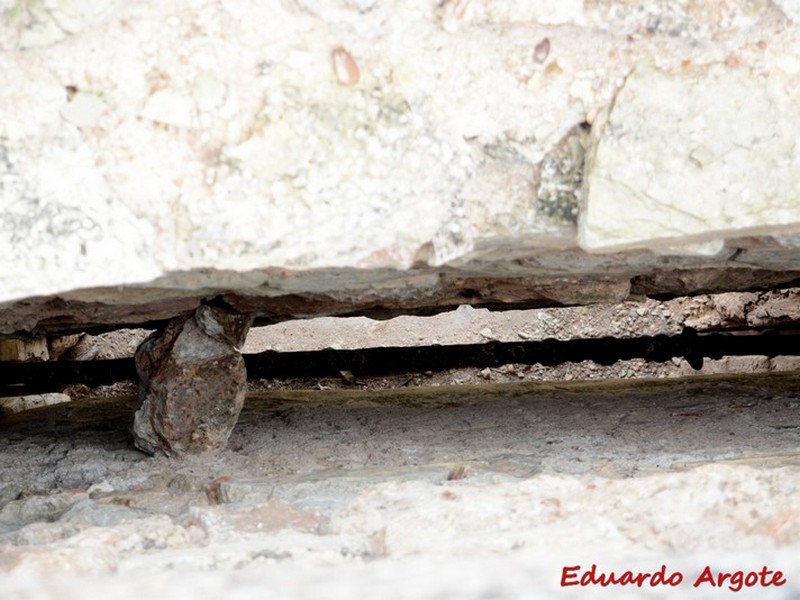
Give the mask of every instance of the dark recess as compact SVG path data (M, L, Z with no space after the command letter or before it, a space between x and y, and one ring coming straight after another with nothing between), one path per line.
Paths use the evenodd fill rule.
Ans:
M467 367L496 367L510 363L552 366L565 362L591 361L608 366L619 360L638 358L659 362L682 356L697 370L702 366L703 358L717 359L724 356L761 355L767 356L800 355L800 329L753 329L728 333L699 334L688 328L679 336L662 335L633 338L617 338L609 337L560 341L552 339L508 343L500 342L439 346L369 348L353 350L332 350L289 352L268 351L258 354L244 355L249 378L305 378L338 376L340 371L348 370L358 377L442 370ZM67 384L103 385L137 378L133 358L113 360L37 362L0 362L0 396L18 395L59 391Z

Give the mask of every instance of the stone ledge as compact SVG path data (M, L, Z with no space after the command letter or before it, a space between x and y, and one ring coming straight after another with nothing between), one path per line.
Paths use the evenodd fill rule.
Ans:
M665 268L666 260L659 265L654 262L610 270L595 268L595 273L563 272L553 276L521 271L492 277L483 272L414 270L408 271L309 271L298 273L261 273L262 285L252 285L253 273L247 274L249 285L214 288L211 283L215 280L231 281L242 274L206 273L199 285L196 273L174 274L171 284L158 287L137 286L82 290L57 296L44 296L0 305L0 337L57 334L86 331L97 332L128 327L155 327L177 315L192 313L204 300L218 298L239 312L254 314L257 325L320 316L364 316L383 319L405 314L428 315L453 309L465 304L499 310L616 302L648 296L660 298L731 291L749 291L800 286L800 270L755 269L730 261L709 264L698 261L689 268ZM795 265L800 264L796 252L786 257Z
M0 280L0 335L143 323L191 311L202 298L224 294L270 319L327 314L439 310L463 303L533 306L609 301L633 294L675 294L756 289L795 282L800 229L798 110L800 103L800 36L795 10L785 2L712 0L696 6L666 1L639 10L607 0L592 3L506 0L403 4L348 0L268 4L239 0L122 3L103 1L83 10L71 2L16 1L8 7L0 31L0 242L5 249Z

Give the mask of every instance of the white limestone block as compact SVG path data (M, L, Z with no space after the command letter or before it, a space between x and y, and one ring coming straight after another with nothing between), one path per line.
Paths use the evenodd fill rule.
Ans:
M718 247L720 237L761 232L777 235L796 233L798 106L798 26L767 1L710 0L701 6L664 0L643 10L615 1L506 0L265 2L258 0L94 1L14 0L0 25L0 236L4 254L0 278L0 303L34 296L141 283L168 287L178 272L189 287L259 286L275 270L292 273L342 269L342 279L290 276L271 286L362 286L361 270L398 270L417 264L456 268L474 261L501 266L551 248L575 249L577 204L585 154L591 159L581 242L592 251L665 243L665 253ZM594 154L583 139L590 123L598 146ZM588 269L607 263L583 257ZM650 207L667 206L663 217Z
M800 224L800 80L777 68L765 73L737 64L717 64L671 72L641 65L629 76L609 111L594 124L595 147L588 164L587 195L579 233L580 246L589 251L612 251L699 242L729 237L796 231Z

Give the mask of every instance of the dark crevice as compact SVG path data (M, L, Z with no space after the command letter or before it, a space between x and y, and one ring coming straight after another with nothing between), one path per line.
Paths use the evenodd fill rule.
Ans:
M800 329L752 329L735 335L724 333L700 334L688 328L681 335L671 336L662 335L631 338L595 338L561 341L552 339L508 343L495 341L486 343L439 346L370 348L351 350L332 350L285 352L269 351L244 356L249 378L296 378L336 376L342 371L348 371L359 377L421 372L471 367L497 367L506 364L537 364L553 366L563 363L590 360L602 365L638 358L664 363L674 357L684 357L695 370L701 368L704 358L718 359L725 356L759 355L771 357L781 355L800 355ZM112 360L43 362L39 363L0 362L0 396L18 395L59 391L68 384L104 385L137 378L133 358Z

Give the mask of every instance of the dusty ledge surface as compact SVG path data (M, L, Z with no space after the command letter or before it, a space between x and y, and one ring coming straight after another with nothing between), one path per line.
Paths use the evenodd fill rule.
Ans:
M147 573L146 580L206 597L221 586L278 593L288 585L294 597L312 597L326 580L335 598L388 588L429 597L449 588L468 598L490 591L507 596L530 593L569 598L557 585L563 565L597 562L610 568L653 570L663 563L692 580L707 563L715 569L783 569L790 582L767 597L790 598L800 589L796 496L800 482L798 373L776 375L622 383L553 383L366 392L285 392L249 396L228 450L211 458L151 459L133 450L127 429L134 406L131 398L96 399L3 418L0 479L0 575L5 589L21 595L111 589L127 595L149 593L151 582L123 590L123 586ZM697 597L697 590L684 583L677 597ZM625 597L635 597L636 590L614 589Z

